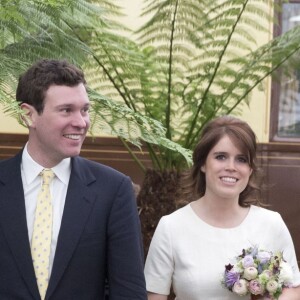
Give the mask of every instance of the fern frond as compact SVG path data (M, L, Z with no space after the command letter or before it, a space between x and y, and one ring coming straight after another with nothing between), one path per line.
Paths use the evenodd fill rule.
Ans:
M120 137L126 141L128 141L137 146L141 146L141 140L152 144L159 145L181 154L186 160L188 164L191 164L191 151L165 138L165 130L161 123L151 118L146 117L108 99L93 91L89 92L92 103L91 115L93 122L91 128L91 132L95 134L104 133Z

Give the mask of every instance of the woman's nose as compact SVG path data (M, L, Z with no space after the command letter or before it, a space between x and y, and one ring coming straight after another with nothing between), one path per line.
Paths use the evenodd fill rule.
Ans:
M236 170L235 161L234 159L228 159L227 162L226 166L226 170Z

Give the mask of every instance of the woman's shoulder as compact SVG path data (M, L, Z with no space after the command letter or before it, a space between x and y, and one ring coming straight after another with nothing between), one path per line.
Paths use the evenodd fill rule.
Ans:
M193 222L194 218L192 209L188 203L187 205L167 215L163 216L160 220L156 229L156 235L161 236L168 236L174 241L184 240L183 239L188 236L188 232L190 232L191 228L195 227Z
M273 221L277 222L280 220L282 220L280 213L269 208L260 207L258 206L252 205L251 208L251 213L254 218L258 219L262 219L265 221Z
M161 219L161 221L171 223L176 223L184 220L189 218L192 211L190 205L191 204L188 204L184 206L167 215L163 216Z

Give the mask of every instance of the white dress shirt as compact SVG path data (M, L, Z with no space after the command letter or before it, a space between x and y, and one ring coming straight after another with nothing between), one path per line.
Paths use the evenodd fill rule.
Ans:
M50 190L52 199L53 215L53 221L52 236L50 258L50 263L49 276L51 274L60 227L65 203L66 196L71 170L70 158L66 158L53 168L52 169L56 176L55 176L50 185ZM33 230L35 213L37 202L37 198L42 182L42 178L38 175L44 168L32 159L28 152L26 143L22 156L21 171L25 200L26 215L29 239L31 244Z

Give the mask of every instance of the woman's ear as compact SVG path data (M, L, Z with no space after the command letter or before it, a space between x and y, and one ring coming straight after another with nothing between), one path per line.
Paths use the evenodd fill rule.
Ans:
M205 173L205 165L201 166L200 170L204 173Z
M32 122L33 107L27 103L22 103L20 107L21 107L22 111L23 111L20 117L21 119L29 129L30 126L31 128Z

